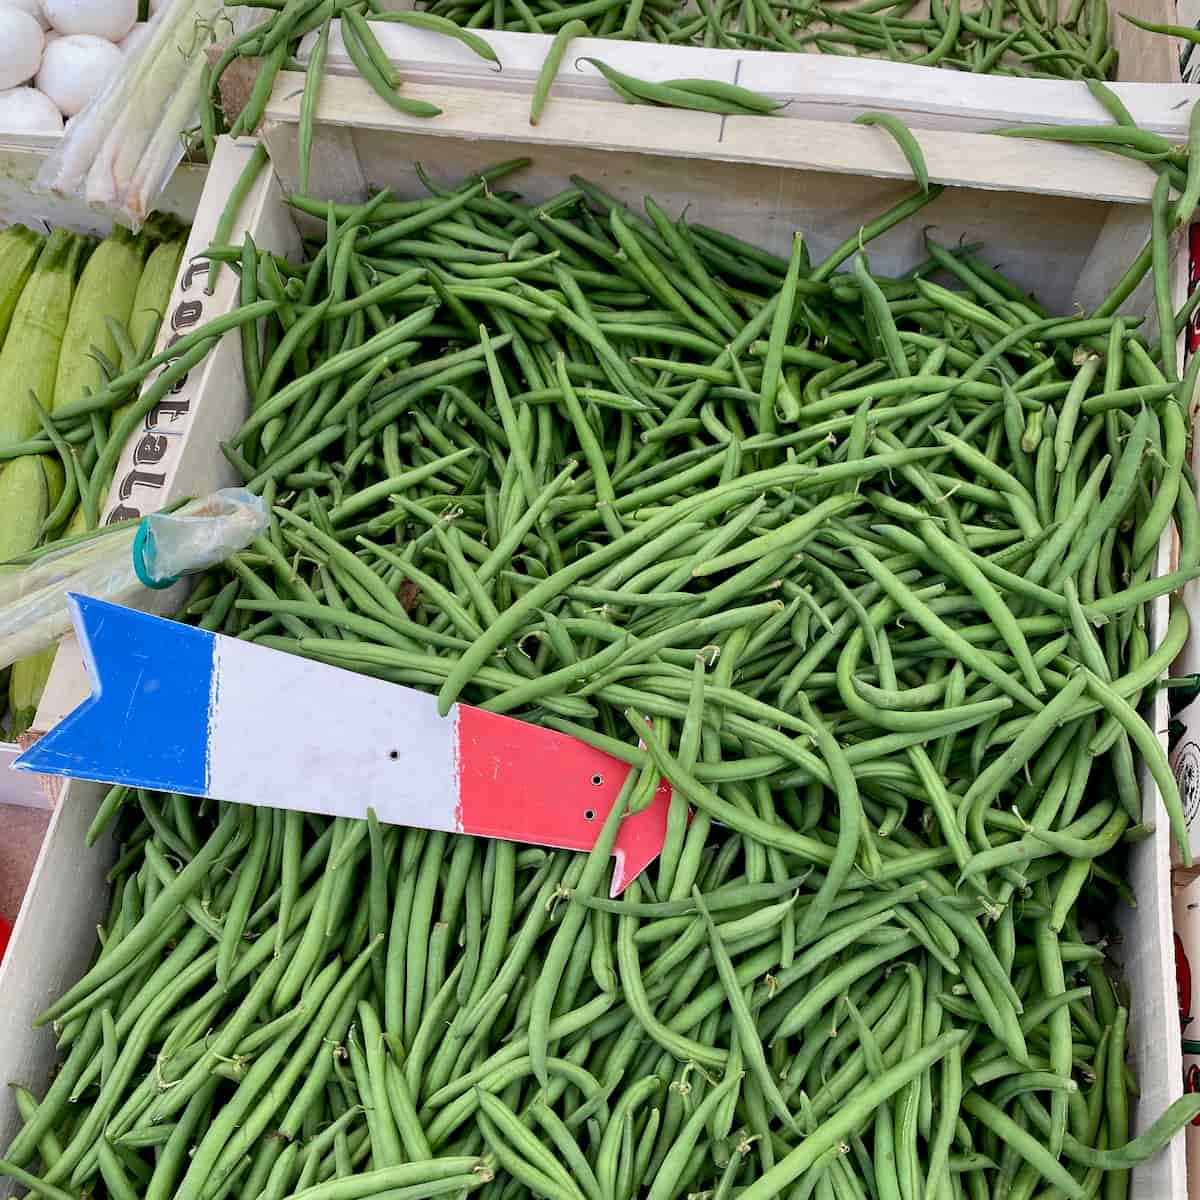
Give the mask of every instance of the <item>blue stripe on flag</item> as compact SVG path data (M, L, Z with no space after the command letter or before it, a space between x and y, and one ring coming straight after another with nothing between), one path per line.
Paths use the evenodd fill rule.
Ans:
M70 595L69 601L94 694L14 761L17 769L204 796L209 776L209 731L215 644L214 634L85 596Z

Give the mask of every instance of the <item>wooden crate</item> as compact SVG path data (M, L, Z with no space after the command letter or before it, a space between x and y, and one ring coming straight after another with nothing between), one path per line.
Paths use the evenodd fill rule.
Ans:
M420 161L439 182L455 181L495 161L529 155L533 165L507 182L532 200L552 195L580 173L633 205L650 193L673 215L687 205L690 217L779 251L803 228L815 259L913 188L902 156L880 146L869 129L799 119L776 123L765 141L762 122L563 98L535 130L522 121L527 99L511 94L413 83L409 95L440 100L447 112L436 122L410 120L394 112L357 78L330 78L319 113L312 177L320 197L353 203L383 185L400 197L423 194L412 164ZM884 273L899 272L923 256L921 229L935 224L943 241L983 241L989 257L1056 311L1091 308L1103 297L1147 236L1152 175L1136 164L1074 148L1003 142L973 133L935 129L922 136L932 178L948 187L915 221L872 243L872 263ZM105 902L103 880L113 848L83 849L83 834L104 789L72 782L62 792L0 982L0 1077L42 1086L53 1061L53 1041L45 1031L30 1034L30 1021L84 967ZM1122 914L1120 955L1132 994L1130 1042L1143 1093L1134 1118L1140 1129L1181 1093L1181 1057L1171 933L1170 843L1153 783L1143 774L1144 806L1156 833L1131 849L1131 883L1140 905ZM186 386L195 398L192 433L184 438L157 502L228 478L215 440L238 427L247 406L236 337L230 334L200 376ZM297 185L296 143L301 76L284 73L277 81L261 134L271 152L275 175L262 178L232 235L249 230L260 247L286 249L299 235L282 197ZM1182 1200L1187 1195L1182 1137L1134 1174L1134 1200ZM87 691L76 652L68 643L59 654L37 725L44 729L79 703ZM247 149L223 141L197 219L197 240L220 209ZM1174 289L1180 303L1186 290L1186 254L1175 244ZM9 1097L0 1094L0 1146L17 1121ZM1131 296L1125 310L1154 315L1146 288ZM1164 628L1168 605L1164 598L1152 609L1152 639ZM1160 691L1152 718L1165 737L1166 701ZM1168 570L1173 547L1163 542L1157 569Z

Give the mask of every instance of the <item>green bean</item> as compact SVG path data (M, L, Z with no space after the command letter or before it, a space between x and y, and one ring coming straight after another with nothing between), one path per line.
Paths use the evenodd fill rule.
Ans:
M1069 460L1075 426L1085 396L1098 369L1100 361L1097 356L1089 356L1081 366L1058 414L1054 440L1056 469L1061 475Z
M871 1113L882 1103L961 1043L964 1034L960 1031L943 1035L911 1058L890 1069L860 1091L854 1102L845 1106L835 1115L828 1118L799 1145L763 1174L741 1194L749 1200L766 1200L810 1169L819 1158L858 1126L864 1115Z
M374 19L383 22L404 24L449 36L460 41L478 56L500 67L500 61L495 51L487 41L478 35L436 14L419 11L388 11L374 14Z
M480 1109L495 1126L506 1142L521 1154L523 1159L558 1186L564 1195L582 1196L573 1181L562 1165L554 1158L522 1124L519 1118L495 1095L482 1089L476 1089L476 1099Z
M769 97L732 83L704 78L682 78L665 81L665 86L682 89L693 94L736 105L750 113L767 115L786 105Z
M0 1175L6 1176L25 1187L34 1195L42 1197L46 1200L65 1200L71 1193L47 1183L43 1180L11 1162L0 1158Z
M398 111L410 116L428 118L439 116L443 110L428 102L413 100L397 95L394 89L395 83L390 74L385 75L372 57L371 48L375 40L367 35L367 22L359 16L359 23L354 23L354 17L359 15L352 9L346 9L341 20L342 39L347 51L360 75L370 84L378 96Z
M1122 19L1145 31L1195 42L1200 40L1195 29L1189 26L1153 23L1126 13L1121 13Z
M1033 709L1039 709L1041 705L1026 688L1011 679L996 667L992 660L977 653L975 649L913 594L898 577L889 572L884 564L863 547L855 547L854 553L859 562L899 605L936 638L952 648L964 662L1010 696Z
M729 1001L738 1044L753 1076L758 1082L770 1106L785 1124L796 1130L796 1123L781 1094L769 1069L763 1047L755 1028L754 1018L743 994L728 952L699 890L693 887L692 894L709 934L710 948Z
M970 1093L963 1099L963 1108L979 1120L1010 1146L1044 1178L1069 1196L1082 1200L1086 1193L1054 1155L1007 1115L976 1093Z
M1188 163L1186 184L1176 203L1171 224L1187 227L1190 223L1200 198L1200 128L1200 115L1193 104L1189 117Z
M1068 1132L1064 1141L1064 1156L1072 1161L1109 1171L1129 1170L1161 1150L1179 1130L1200 1114L1200 1098L1195 1094L1188 1094L1176 1100L1143 1133L1120 1146L1104 1149L1086 1147ZM1030 1096L1022 1095L1018 1102L1040 1128L1048 1116Z
M531 125L537 125L543 115L550 92L570 40L590 34L589 27L583 20L575 19L562 24L556 32L538 75L531 102L529 120Z
M121 969L131 963L140 951L150 944L157 932L163 918L198 887L232 839L236 831L237 811L230 807L223 815L217 829L197 854L176 876L174 881L160 893L154 904L134 929L128 932L110 954L100 959L86 975L38 1018L39 1024L55 1019L116 975Z
M878 112L865 112L856 117L854 124L878 125L891 135L904 155L922 192L927 192L929 188L929 177L923 154L916 139L903 121L891 114Z
M254 813L254 832L251 838L251 850L240 871L233 899L221 925L221 942L216 965L217 979L226 984L232 974L234 958L249 916L254 897L259 888L266 859L270 847L269 836L271 812L263 807Z
M1170 189L1170 178L1164 173L1158 177L1151 202L1152 220L1151 246L1152 278L1154 286L1155 302L1160 328L1160 357L1163 373L1169 381L1179 379L1176 351L1173 296L1169 272L1169 254L1168 237L1173 226L1174 214L1168 214Z
M300 112L298 154L299 170L298 189L301 194L307 194L309 190L311 154L315 125L315 116L332 22L327 20L322 28L309 60Z
M213 241L218 244L224 244L228 242L235 222L245 201L267 163L268 155L265 146L257 144L249 156L237 180L231 189L214 229ZM222 264L218 260L212 264L206 284L206 293L212 295L218 281ZM250 101L239 118L240 122L260 101L253 94ZM262 72L263 76L269 75L269 67ZM257 119L246 132L252 132Z
M715 113L752 115L778 107L766 97L753 93L743 96L745 90L728 84L722 92L714 93L707 81L674 80L659 84L637 78L614 68L595 58L584 57L577 61L587 62L596 68L613 89L628 103L643 103ZM707 86L700 88L689 85L699 81Z
M1140 751L1159 789L1182 860L1187 864L1191 858L1178 788L1161 746L1151 730L1137 716L1135 711L1113 687L1086 670L1084 676L1088 693L1116 719Z
M292 1193L294 1200L362 1200L366 1197L384 1194L407 1187L418 1188L428 1193L428 1189L442 1180L454 1178L461 1185L461 1177L475 1175L482 1178L483 1160L467 1156L447 1156L425 1162L403 1164L361 1172L339 1179L330 1180Z
M1073 143L1092 143L1104 145L1123 145L1140 151L1157 159L1165 158L1172 150L1170 143L1159 135L1147 131L1118 126L1079 126L1059 127L1048 125L1030 125L1001 128L991 131L994 135L1037 139Z
M681 1172L692 1156L697 1141L711 1114L727 1094L741 1086L740 1076L733 1076L710 1090L696 1107L680 1131L678 1137L664 1158L647 1193L648 1200L667 1200L675 1194L675 1185Z

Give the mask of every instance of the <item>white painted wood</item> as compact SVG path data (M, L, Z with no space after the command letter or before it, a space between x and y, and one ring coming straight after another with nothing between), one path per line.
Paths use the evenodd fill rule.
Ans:
M1144 820L1153 822L1154 835L1132 848L1128 860L1128 881L1139 903L1135 910L1121 905L1115 913L1122 940L1111 951L1130 985L1129 1049L1141 1091L1136 1110L1135 1128L1141 1131L1151 1115L1159 1113L1182 1094L1183 1069L1181 1032L1176 982L1171 877L1173 846L1167 821L1162 818L1161 796L1144 763L1138 764ZM1187 1200L1186 1137L1182 1134L1173 1139L1165 1151L1133 1172L1130 1200L1149 1200L1160 1196L1167 1200ZM1148 716L1165 751L1170 717L1168 692L1155 689ZM1151 605L1149 639L1156 646L1165 630L1172 600L1163 596ZM1173 567L1175 548L1169 535L1159 543L1155 574L1164 574ZM1176 297L1181 296L1186 280L1186 262L1179 262L1175 275Z
M340 672L335 689L330 689L332 667L226 637L216 638L209 736L209 794L267 806L281 794L303 798L305 811L364 819L372 806L382 822L454 831L458 801L457 716L448 721L439 716L436 697L348 671ZM297 730L328 727L332 736L315 739L298 736ZM328 696L329 711L314 712L314 698Z
M310 155L310 179L319 180L322 197L341 203L360 203L368 199L368 182L355 147L353 131L348 128L331 128L313 145ZM273 164L289 164L285 169L275 168L284 196L301 191L298 168L298 128L295 122L266 119L260 126L259 134L271 153ZM292 214L299 229L306 235L321 236L325 225L320 219L296 212Z
M631 204L651 193L674 217L686 204L690 220L715 225L755 243L784 250L795 228L803 228L816 258L912 189L904 170L881 161L878 143L870 144L870 167L859 162L865 130L798 121L777 123L770 138L743 136L732 121L720 143L719 120L699 114L674 114L577 99L553 105L537 131L518 120L525 98L463 87L445 101L448 116L436 122L410 121L381 104L361 81L332 77L324 91L316 149L332 174L314 174L313 192L337 200L362 196L362 184L391 187L400 198L422 194L412 163L421 160L438 182L456 181L487 165L528 153L535 163L505 182L534 201L559 191L577 171ZM996 140L952 131L923 136L932 165L955 183L916 220L872 244L872 263L884 271L902 270L924 255L920 228L931 223L940 239L984 242L986 261L1001 266L1055 311L1068 312L1103 295L1119 255L1140 244L1148 228L1149 172L1128 173L1118 160L1045 147L1027 148L1040 165L1005 191ZM19 920L0 987L0 1077L43 1086L53 1056L46 1036L27 1034L29 1017L77 974L94 942L93 924L102 902L58 899L49 879L98 888L108 857L82 850L82 836L98 790L72 783L52 825L30 901L38 912ZM1134 1122L1140 1130L1181 1092L1179 1039L1170 938L1170 853L1165 821L1155 819L1156 835L1130 848L1131 881L1140 905L1121 915L1122 941L1114 950L1124 963L1131 1000L1130 1042L1142 1091ZM282 76L269 105L265 135L285 191L294 185L297 76ZM1134 1173L1132 1200L1185 1200L1183 1138ZM245 395L236 369L206 382L204 404L220 409L232 428L244 413ZM276 194L274 204L260 205L250 231L259 243L292 220ZM8 1098L0 1095L0 1142L12 1120ZM816 148L790 144L806 124L812 126ZM1145 780L1145 812L1158 816L1158 798ZM205 213L222 208L224 195L214 188L204 203ZM1155 728L1165 730L1165 695L1157 694ZM11 1018L5 982L20 977ZM1151 635L1159 636L1166 604L1155 607ZM1176 259L1176 292L1182 295L1184 266ZM1126 310L1150 311L1136 296ZM409 92L429 96L433 89L413 84ZM1169 545L1160 552L1159 570L1166 568ZM220 457L210 444L207 461Z
M1155 820L1155 834L1131 850L1128 862L1128 881L1139 901L1136 910L1121 906L1116 915L1122 937L1111 953L1121 965L1130 990L1129 1054L1142 1091L1135 1110L1135 1128L1142 1131L1151 1119L1182 1094L1182 1053L1175 976L1171 898L1171 840L1166 821L1162 820L1159 794L1146 772L1142 771L1143 814ZM1181 1134L1161 1154L1133 1171L1132 1200L1186 1200L1185 1140ZM1166 692L1156 694L1154 720L1164 744L1166 736Z
M37 778L10 769L11 763L21 751L20 747L14 744L0 742L0 806L7 805L44 809L50 807L48 795Z

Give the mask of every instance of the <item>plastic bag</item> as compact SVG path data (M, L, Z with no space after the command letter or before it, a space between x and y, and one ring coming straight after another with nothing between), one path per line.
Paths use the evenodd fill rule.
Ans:
M196 124L207 48L239 31L250 19L235 7L228 16L221 0L170 0L152 16L146 35L86 108L69 122L62 143L50 154L36 181L42 191L75 198L136 232L146 220L185 153L184 132Z
M267 528L268 514L264 499L243 489L223 489L206 498L191 501L172 513L150 515L134 526L122 527L42 556L26 568L0 568L0 669L58 641L72 627L65 596L69 591L112 601L130 600L150 588L169 587L177 577L213 566L242 549Z

